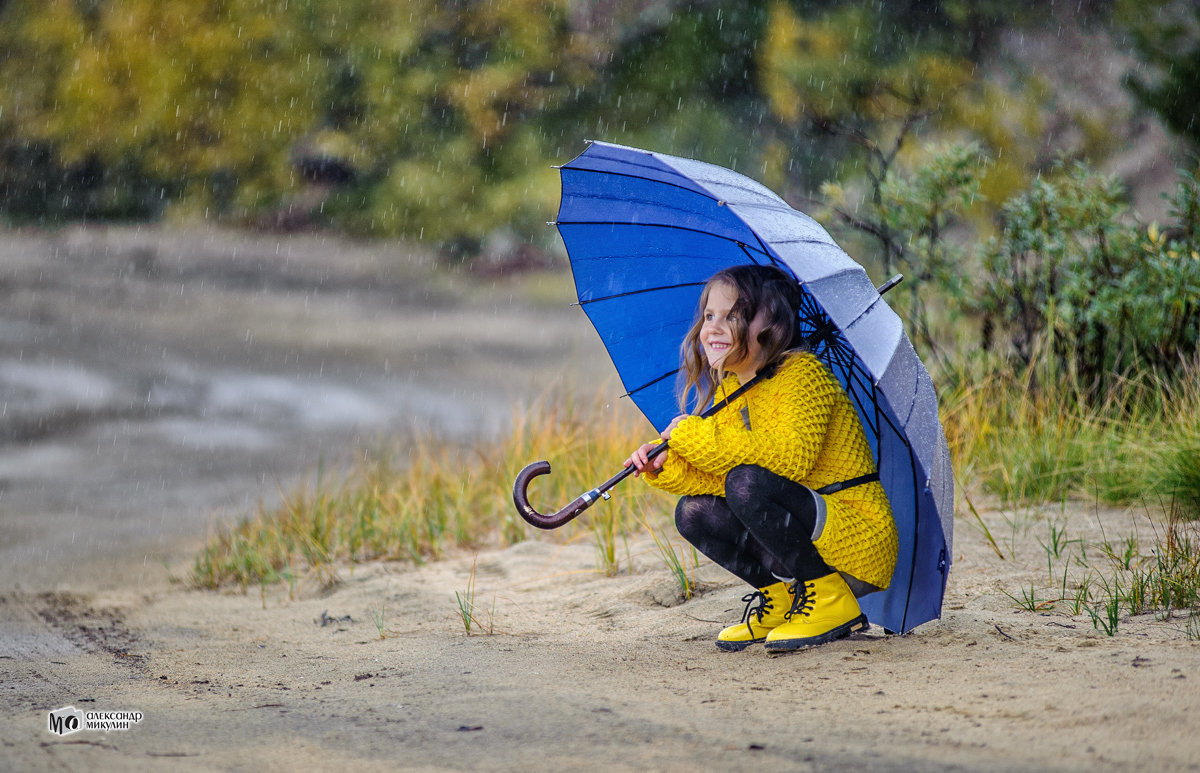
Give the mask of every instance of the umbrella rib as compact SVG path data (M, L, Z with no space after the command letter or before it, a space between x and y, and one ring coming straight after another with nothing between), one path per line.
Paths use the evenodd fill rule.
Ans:
M665 223L636 222L612 220L558 220L553 223L557 227L565 226L627 226L641 228L661 228L701 234L716 239L735 243L744 249L755 249L768 257L773 262L777 261L755 235L760 247L754 248L740 239L720 235L707 230Z
M669 377L678 373L679 368L676 368L636 388L628 390L626 394L622 397L631 397L636 393L641 391L660 382Z
M717 198L705 188L701 190L685 185L644 175L610 170L595 169L580 167L573 167L568 164L560 167L574 172L583 172L611 177L621 177L663 185L692 193L715 202L720 206L724 206L727 202ZM672 174L693 183L694 186L703 186L702 182L690 177L686 174L667 165ZM758 206L764 208L774 208L781 209L788 205L781 199L782 207L777 204L771 205L755 205L739 202L738 206ZM755 190L748 187L728 184L728 186L737 190L758 194ZM662 171L650 165L640 165L654 171Z
M785 269L790 274L796 279L792 271L767 249L766 245L759 239L760 252L767 257L771 265ZM743 242L738 242L739 246L750 260L757 265L760 265L758 258L751 253L749 245ZM757 240L757 233L755 235Z
M708 281L681 283L672 285L660 286L628 291L621 293L584 300L580 300L578 304L582 306L598 302L623 298L634 295L690 287L703 287ZM747 249L748 245L741 242L736 243L743 248L749 258L757 264L757 258ZM765 254L772 265L779 265L772 255Z
M668 186L706 197L713 198L706 192L702 193L688 186L666 180L658 179L642 174L637 174L630 172L626 172L571 166L570 162L559 168L575 172L579 172L612 177L620 177L656 183ZM660 173L662 170L648 164L636 164L641 168ZM671 168L672 175L691 181L687 176Z
M920 506L913 506L913 531L912 558L910 562L907 582L910 588L916 575L917 567L918 543L920 532ZM909 454L910 462L909 472L914 476L911 482L914 501L918 498L919 494L917 486L916 473L917 465L912 446L906 442ZM902 625L906 626L911 604L911 596L906 593L902 621Z
M690 287L700 287L704 286L705 282L692 282L672 285L654 287L627 291L622 293L584 300L579 300L579 305L582 306L602 301L624 298L633 295Z

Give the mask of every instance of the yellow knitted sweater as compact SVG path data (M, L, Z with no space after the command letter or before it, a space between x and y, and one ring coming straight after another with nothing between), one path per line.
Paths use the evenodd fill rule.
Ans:
M875 465L857 413L839 384L817 357L804 353L791 356L771 378L764 380L710 418L687 417L672 431L665 463L658 474L644 476L651 486L680 495L724 495L724 477L735 465L755 464L813 489L875 472ZM879 481L860 485L825 496L827 515L825 527L815 544L827 565L882 589L889 585L897 557L897 533L887 498ZM717 400L738 388L738 376L730 374L716 394Z

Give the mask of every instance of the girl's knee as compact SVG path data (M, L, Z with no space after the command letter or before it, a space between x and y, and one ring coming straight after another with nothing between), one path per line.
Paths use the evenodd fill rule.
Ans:
M756 465L744 464L733 467L726 475L725 482L726 497L733 509L738 512L741 507L757 499L759 491L764 480L764 475L771 474L764 468Z
M682 537L690 541L697 536L702 529L703 517L703 509L694 497L685 496L678 501L675 511L675 521L677 529Z
M710 539L714 536L727 533L733 519L723 499L712 495L684 496L678 501L675 511L676 526L680 534L692 544Z

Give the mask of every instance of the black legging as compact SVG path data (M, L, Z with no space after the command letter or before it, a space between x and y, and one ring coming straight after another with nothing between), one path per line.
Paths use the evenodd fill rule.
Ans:
M817 494L811 489L757 466L743 465L730 470L725 479L725 496L684 496L676 507L676 524L681 535L709 558L756 588L766 587L782 579L810 580L830 574L833 570L823 560L813 544L812 537L817 518Z

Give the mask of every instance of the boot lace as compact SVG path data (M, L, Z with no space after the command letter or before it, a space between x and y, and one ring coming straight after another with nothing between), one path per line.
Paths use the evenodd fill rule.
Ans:
M785 620L790 620L794 615L808 616L815 606L815 594L811 592L814 586L812 582L805 582L798 580L791 586L793 601L791 607L784 615Z
M770 599L761 591L757 590L743 597L742 601L747 603L743 614L742 623L748 623L750 619L751 615L755 615L760 623L767 612L771 609L772 603Z

